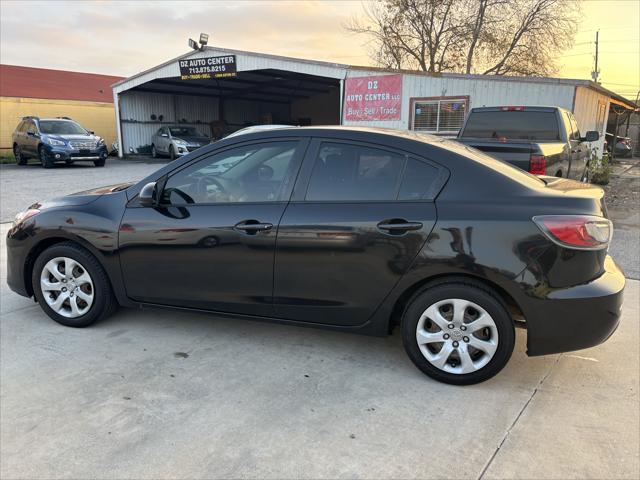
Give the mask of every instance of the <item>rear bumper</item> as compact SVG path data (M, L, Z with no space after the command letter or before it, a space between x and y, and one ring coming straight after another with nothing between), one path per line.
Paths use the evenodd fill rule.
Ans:
M605 271L601 276L588 283L568 288L551 290L544 297L531 302L525 313L527 324L527 354L533 356L557 353L582 349L597 345L608 339L618 327L622 307L625 278L623 273L610 256L606 256Z

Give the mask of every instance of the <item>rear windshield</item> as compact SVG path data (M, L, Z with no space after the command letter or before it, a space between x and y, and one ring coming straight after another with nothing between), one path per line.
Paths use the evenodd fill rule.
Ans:
M560 140L556 112L518 111L472 111L461 136L471 138L492 138L498 140L520 139L525 140Z
M89 133L83 128L74 122L61 120L44 120L39 122L40 132L44 134L58 134L62 135L85 134Z

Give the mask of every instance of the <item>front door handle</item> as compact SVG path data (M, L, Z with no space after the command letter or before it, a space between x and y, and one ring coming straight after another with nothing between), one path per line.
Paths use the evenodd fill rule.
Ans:
M398 234L413 230L420 230L424 225L420 222L410 222L403 219L398 219L396 220L391 220L383 221L377 224L378 229L386 231L389 233Z
M267 231L273 229L273 224L269 223L262 223L255 220L248 220L237 223L234 227L234 229L239 230L245 233L250 234L255 234L261 231Z

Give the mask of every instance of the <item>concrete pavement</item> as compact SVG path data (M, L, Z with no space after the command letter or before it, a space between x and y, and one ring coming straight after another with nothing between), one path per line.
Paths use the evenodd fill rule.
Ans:
M68 329L53 322L31 301L9 292L6 286L6 251L3 243L0 261L0 450L1 479L38 478L382 478L639 478L639 282L629 280L620 328L609 341L593 349L567 354L533 358L525 356L525 332L519 331L514 356L504 371L492 380L472 387L453 387L438 383L421 374L405 356L398 333L385 339L177 312L121 309L115 317L87 329Z

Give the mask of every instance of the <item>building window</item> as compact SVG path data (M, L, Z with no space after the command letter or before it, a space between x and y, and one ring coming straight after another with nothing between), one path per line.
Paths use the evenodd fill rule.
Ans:
M416 131L421 131L431 133L449 135L456 135L462 127L468 107L468 98L460 97L439 97L441 98L411 99L411 105L412 119L411 128Z

